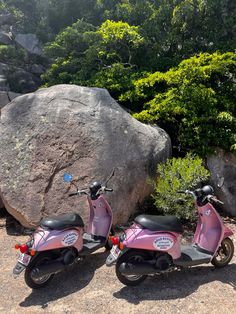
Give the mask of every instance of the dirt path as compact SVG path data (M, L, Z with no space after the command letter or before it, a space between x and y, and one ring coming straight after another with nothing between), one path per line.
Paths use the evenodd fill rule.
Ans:
M12 278L11 273L16 261L17 255L16 251L12 248L17 241L22 241L28 237L16 237L7 235L4 225L6 220L0 218L0 277L1 281L0 292L1 296L0 313L55 313L59 314L82 313L150 313L220 313L236 313L236 256L230 265L223 269L216 270L211 266L196 267L183 271L175 272L160 276L151 277L138 287L125 287L116 279L114 268L107 268L104 264L107 254L102 250L90 257L80 264L75 266L68 271L58 274L47 288L35 292L28 288L25 284L22 276L17 279ZM236 232L236 224L231 224L232 229ZM233 243L236 244L236 235Z

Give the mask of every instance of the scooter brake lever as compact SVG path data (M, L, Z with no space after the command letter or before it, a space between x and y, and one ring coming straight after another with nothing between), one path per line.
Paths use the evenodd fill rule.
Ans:
M216 203L220 203L218 204L224 205L224 202L223 202L212 196L213 197L208 198L211 200L215 202Z

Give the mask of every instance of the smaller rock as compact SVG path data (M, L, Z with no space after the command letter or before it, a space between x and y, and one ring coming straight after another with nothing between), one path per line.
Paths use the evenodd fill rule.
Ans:
M2 11L0 15L0 26L2 25L9 24L7 25L11 25L15 22L15 18L14 17L10 12L6 11Z
M15 98L21 95L20 93L16 93L9 91L10 92L4 91L0 91L0 109L4 107L4 106L10 102Z
M15 37L15 42L16 42L23 48L29 52L29 53L39 55L41 56L43 53L41 45L39 41L39 40L35 34L17 34Z
M9 66L7 64L0 62L0 74L3 75L4 74L9 70Z
M211 173L211 180L215 190L216 194L222 202L224 202L223 208L225 212L232 216L236 216L236 186L235 182L236 174L236 154L231 153L218 149L215 154L207 157L207 166Z
M8 33L1 31L0 34L0 44L7 45L12 45L13 43L13 41Z

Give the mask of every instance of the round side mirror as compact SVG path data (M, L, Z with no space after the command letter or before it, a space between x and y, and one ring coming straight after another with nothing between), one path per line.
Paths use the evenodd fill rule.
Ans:
M217 185L220 189L224 184L224 179L225 181L224 177L219 177L219 175L217 175L218 180Z
M73 176L69 173L64 173L63 178L64 182L68 183L72 181L73 180Z

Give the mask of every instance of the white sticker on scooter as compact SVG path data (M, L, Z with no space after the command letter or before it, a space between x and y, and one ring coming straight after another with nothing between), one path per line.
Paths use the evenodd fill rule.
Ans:
M64 235L64 236L61 242L63 246L70 246L72 245L77 241L78 237L79 237L77 232L71 231L73 232L70 232Z
M174 243L173 239L171 237L165 236L160 236L154 240L153 245L156 249L161 250L167 250L173 247Z

